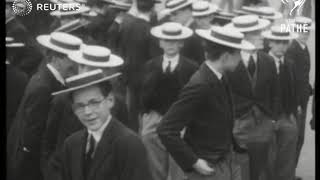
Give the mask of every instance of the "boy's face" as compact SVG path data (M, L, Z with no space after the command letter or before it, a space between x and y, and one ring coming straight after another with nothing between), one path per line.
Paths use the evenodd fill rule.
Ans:
M165 55L173 56L179 53L180 50L183 46L183 41L181 40L164 40L160 39L159 42L160 46L163 50Z
M254 31L245 33L245 39L254 45L256 49L263 49L264 47L263 41L263 37L261 35L261 30L256 30L258 31Z
M74 92L72 95L73 99L73 102L72 107L75 114L84 126L88 129L92 131L96 131L100 129L107 120L110 115L111 108L112 108L114 104L114 100L112 94L110 93L106 98L103 94L98 86L92 86Z
M212 16L214 15L207 15L209 16L195 17L194 19L196 23L199 28L209 28L211 25L211 23L214 17Z
M306 44L308 40L310 35L310 31L306 32L300 32L298 38L299 41L305 44Z
M285 53L287 50L289 46L289 40L269 40L270 51L276 56L278 57L282 57Z
M229 71L233 72L238 65L240 61L241 57L240 59L240 50L236 50L232 53L226 53L222 56L224 56L223 59L222 63L225 70L225 71Z
M171 16L171 20L175 22L177 22L181 24L184 24L189 21L190 18L192 14L191 10L191 6L190 8L185 8L181 10L178 10L172 13Z

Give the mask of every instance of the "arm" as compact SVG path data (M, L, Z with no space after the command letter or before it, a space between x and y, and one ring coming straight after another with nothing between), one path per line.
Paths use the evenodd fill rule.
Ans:
M186 171L191 170L193 165L197 162L198 158L197 156L181 137L180 133L183 128L188 126L194 119L193 118L198 116L198 110L202 108L207 100L208 96L208 87L204 85L199 84L194 86L187 86L182 89L180 96L176 102L175 102L164 116L157 130L159 136L161 141L172 156L182 169Z
M24 117L22 117L25 125L24 130L22 137L22 146L26 148L29 151L37 154L40 149L40 144L43 133L45 129L46 122L50 105L50 101L51 95L49 89L45 87L39 87L29 94L29 95L26 100L23 109L24 107Z
M65 96L58 96L54 98L54 101L50 109L46 126L42 140L42 145L41 149L42 159L44 161L45 165L46 163L52 155L52 154L56 149L57 139L58 133L58 129L60 125L60 121L64 112L65 106L65 101L61 98L65 98Z
M145 148L141 140L136 136L131 134L132 135L128 135L121 137L119 137L115 144L116 149L115 150L116 154L117 162L116 161L119 176L119 180L152 180L151 174L149 170L149 168L146 149Z

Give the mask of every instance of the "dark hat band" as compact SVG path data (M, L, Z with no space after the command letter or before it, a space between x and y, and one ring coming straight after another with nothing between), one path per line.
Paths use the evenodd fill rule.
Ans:
M103 78L103 74L102 73L98 73L98 74L93 75L83 78L70 82L68 82L66 83L66 87L69 88L77 87L82 85L87 84L91 82L96 81Z
M172 9L177 7L183 4L187 3L188 0L184 0L182 1L181 1L178 3L171 5L168 6L168 4L166 4L166 8ZM169 2L170 2L170 1L169 0Z
M70 50L78 50L80 48L80 44L78 45L67 44L56 40L52 38L50 38L50 42L55 45L62 48Z
M225 41L232 42L232 43L241 44L242 38L238 38L227 36L223 34L217 32L211 31L211 36L218 39Z
M192 11L197 12L204 12L209 10L209 7L205 7L207 8L199 9L192 9Z
M258 20L255 21L247 23L233 23L235 27L242 28L247 28L252 27L256 25L258 25Z
M262 11L251 10L245 9L241 9L244 11L249 13L253 13L257 15L264 16L274 16L275 13L274 12L268 13L266 13Z
M177 36L182 34L182 30L181 29L174 31L169 31L164 29L162 30L163 34L170 36Z
M290 36L290 32L272 32L272 35L277 36L281 36L282 37L286 36Z
M108 62L110 57L109 55L107 56L95 56L84 53L82 53L82 57L85 59L90 60L88 61L99 62Z

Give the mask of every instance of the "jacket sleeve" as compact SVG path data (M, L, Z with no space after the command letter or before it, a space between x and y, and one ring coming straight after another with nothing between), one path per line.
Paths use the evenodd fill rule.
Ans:
M25 126L22 138L22 145L27 148L30 152L36 153L40 153L38 152L37 152L40 148L41 141L44 130L45 130L46 122L50 105L50 101L51 95L49 89L45 87L39 87L29 94L24 105L24 117L22 117L24 121L25 125Z
M61 101L61 98L57 96L57 98L55 98L48 114L48 119L46 123L46 128L43 135L42 142L41 152L42 156L42 160L46 165L46 163L56 148L58 133L58 129L60 124L60 120L62 119L63 112L65 108L65 101Z
M191 86L185 86L182 90L180 96L176 102L175 102L164 116L157 130L159 136L161 141L172 156L178 164L183 170L188 171L192 169L193 164L197 161L198 157L193 151L180 136L180 132L192 122L198 113L199 109L201 109L207 100L208 96L208 88L206 85L198 84Z
M152 180L151 174L149 168L146 149L145 148L141 140L137 136L133 135L127 135L118 138L115 143L116 161L116 166L118 171L117 174L119 174L119 180Z

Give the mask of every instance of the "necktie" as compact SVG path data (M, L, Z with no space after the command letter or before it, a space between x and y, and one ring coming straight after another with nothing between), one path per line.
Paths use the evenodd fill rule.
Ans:
M89 173L89 171L91 167L91 163L95 149L95 140L93 136L91 134L89 138L90 139L88 139L86 148L85 161L83 165L84 167L84 173L85 177L87 177Z
M165 70L165 73L169 74L170 72L171 74L171 61L168 61L168 64Z
M254 56L250 56L248 66L248 70L251 76L252 77L253 77L256 69L255 63L253 57Z
M87 149L86 153L87 151L86 156L88 158L92 158L95 148L95 140L93 136L91 135L90 134L89 140L87 145Z

